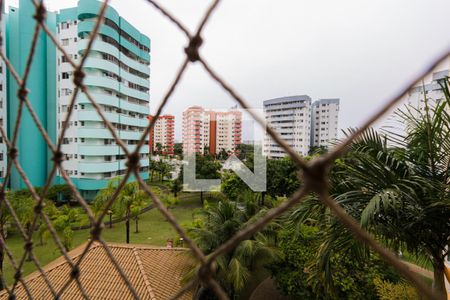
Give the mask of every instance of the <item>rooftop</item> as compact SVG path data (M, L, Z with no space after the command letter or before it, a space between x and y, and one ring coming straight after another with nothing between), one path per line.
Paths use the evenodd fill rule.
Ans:
M164 248L141 245L121 244L108 244L113 255L141 299L168 299L175 295L183 285L181 281L183 276L190 268L188 250L181 248ZM80 282L90 299L131 299L132 295L129 289L109 259L103 246L95 242L90 248L80 264ZM71 269L63 256L42 268L57 292L69 281ZM35 299L52 299L53 295L45 282L41 273L37 271L23 279ZM83 297L77 283L73 280L61 296L61 299L82 299ZM80 257L87 244L84 244L69 252L69 256L76 262ZM20 283L15 290L16 299L24 299L28 298L25 288ZM179 299L193 299L193 290L183 294ZM0 299L9 299L6 290L0 293Z

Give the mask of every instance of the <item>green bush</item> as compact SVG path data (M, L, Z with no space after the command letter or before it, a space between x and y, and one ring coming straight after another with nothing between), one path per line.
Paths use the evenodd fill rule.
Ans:
M322 242L319 229L310 226L302 225L297 233L292 230L282 230L279 235L279 246L284 258L279 262L272 264L267 267L271 272L276 283L282 292L294 299L379 299L374 282L376 278L395 282L399 281L399 277L394 271L375 256L371 256L366 260L361 261L352 257L350 253L342 253L338 252L332 255L330 265L326 266L327 272L331 277L331 286L325 275L318 266L318 254Z
M420 298L417 293L415 289L410 285L405 282L393 283L383 280L379 278L374 278L374 282L377 294L380 300L419 300Z

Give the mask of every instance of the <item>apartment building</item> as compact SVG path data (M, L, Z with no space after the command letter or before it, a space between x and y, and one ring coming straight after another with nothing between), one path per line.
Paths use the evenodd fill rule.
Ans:
M275 130L294 150L306 156L309 150L311 125L311 98L306 95L295 96L283 97L264 101L264 113L267 126ZM270 158L280 158L286 155L284 150L266 133L263 144L263 154Z
M3 129L6 134L7 132L7 75L7 71L3 61L0 59L0 125ZM6 143L0 134L0 183L3 183L7 168L7 160L8 156ZM6 48L5 44L6 40L5 34L6 30L6 17L4 13L3 7L1 7L1 12L2 16L0 24L1 36L3 42L2 45L2 51L6 54Z
M191 106L183 112L183 127L182 131L183 143L183 150L185 154L210 152L208 153L215 155L223 151L234 153L237 146L242 143L242 113L236 109L231 109L227 111L222 111L206 110L199 106Z
M329 147L333 141L337 138L338 128L339 105L340 99L321 99L313 102L309 96L303 95L277 98L264 101L264 113L267 126L275 130L287 143L292 148L297 152L303 155L307 155L312 146L325 147ZM263 144L263 154L270 158L281 158L286 155L285 151L266 133Z
M64 168L83 196L89 199L95 196L98 190L104 187L111 178L125 174L126 170L126 157L87 97L83 93L78 93L71 118L65 125L69 104L74 94L75 87L73 83L74 70L60 51L56 49L51 40L41 31L37 43L36 51L27 86L30 91L28 97L38 117L49 135L51 140L55 143L63 127L67 127L62 149L65 155ZM150 39L139 31L123 18L110 6L106 9L104 24L100 26L99 34L93 45L83 68L85 74L84 83L102 110L104 115L115 128L117 134L132 152L148 125L147 117L149 113ZM86 48L102 2L94 0L79 0L77 7L64 9L57 13L48 12L46 21L64 49L75 62L79 62ZM42 186L45 182L52 165L52 156L28 112L24 111L18 141L19 161L24 168L33 185ZM27 0L20 0L18 8L10 7L7 19L7 53L14 67L20 71L24 68L33 35L35 23L33 16L35 8L32 2ZM18 87L9 73L8 82L8 103L9 107L8 128L13 128L17 115L18 102L17 95ZM148 176L149 152L148 147L141 147L140 174L145 180ZM25 187L17 172L13 172L11 180L11 189L17 189ZM65 183L58 172L53 183ZM32 144L33 151L29 151Z
M56 100L56 72L57 68L56 61L56 48L46 34L41 30L36 40L36 50L33 57L33 64L28 74L27 87L29 91L27 97L37 117L53 142L56 142L56 115L57 111ZM27 109L24 109L21 117L16 144L19 155L17 159L33 186L44 186L52 163L52 153L48 149L45 141ZM34 18L35 8L32 1L19 0L19 7L9 7L6 17L6 53L11 64L21 75L26 66L36 22ZM8 113L6 117L7 123L8 135L11 139L18 116L19 99L17 98L19 87L11 73L7 71L7 99ZM13 167L9 183L12 190L27 188L25 184L17 170ZM56 14L52 12L47 12L46 25L52 33L56 35Z
M413 107L418 110L411 110L412 113L417 115L421 112L424 113L425 107L425 98L427 99L427 103L430 108L435 107L437 103L444 100L445 96L441 85L450 75L450 60L444 65L442 70L436 71L432 73L423 80L422 83L416 86L410 90L407 96L407 103Z
M150 133L149 142L149 149L150 153L156 153L164 155L173 156L174 154L174 129L175 117L172 115L160 115L154 125L153 129ZM151 121L154 117L152 116L147 117Z
M149 110L150 39L141 33L117 13L112 7L108 7L103 24L83 68L85 75L84 84L88 86L89 91L99 104L108 120L115 128L118 135L132 152L148 125L147 117ZM64 168L77 183L77 187L83 192L85 197L90 198L113 177L124 175L127 169L124 151L119 147L104 123L85 94L79 94L77 99L73 114L69 122L62 149L66 156L66 160L63 164ZM57 17L58 38L64 49L74 61L79 61L89 42L89 36L95 25L96 17L101 5L100 1L80 0L77 7L61 10ZM58 113L58 133L62 130L74 89L73 78L73 69L59 50L57 56L58 67L57 78L58 101L57 105ZM145 179L148 175L149 151L148 147L142 147L140 154L140 172Z
M331 146L336 141L338 132L338 124L339 106L340 100L336 98L337 99L321 99L313 102L312 106L311 115L311 132L310 147L323 147L327 148Z

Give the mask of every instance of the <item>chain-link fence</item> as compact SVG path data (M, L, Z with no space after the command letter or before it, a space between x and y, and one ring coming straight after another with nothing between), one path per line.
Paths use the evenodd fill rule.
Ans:
M101 244L134 298L140 299L138 294L102 237L103 221L127 181L134 175L140 186L151 198L155 206L184 240L201 266L194 278L172 298L177 298L200 283L210 288L221 299L228 299L227 294L214 278L214 262L219 256L232 250L242 241L260 230L270 222L300 202L310 193L316 193L320 199L349 230L362 242L369 246L415 286L423 297L433 299L434 295L428 286L390 251L381 245L367 232L338 204L329 196L327 180L328 172L334 161L344 153L350 144L376 121L396 105L421 78L432 70L449 55L450 50L436 58L413 80L405 85L396 96L388 100L382 109L373 114L364 124L328 153L311 161L306 161L297 153L271 128L267 128L268 133L292 159L302 173L304 185L287 200L277 207L272 209L260 219L240 231L210 254L206 256L186 233L172 214L144 181L139 172L139 149L146 146L146 138L153 127L157 118L167 104L186 70L191 63L197 63L243 108L252 113L247 102L213 69L199 52L202 42L202 32L221 0L214 0L202 18L200 24L195 32L191 32L174 16L153 0L146 0L150 7L160 12L186 36L189 44L184 50L186 56L167 92L158 107L156 113L132 152L127 148L83 81L84 77L83 67L103 21L109 0L105 0L98 14L96 24L90 35L89 42L79 64L75 62L59 43L57 38L46 24L46 9L43 2L38 0L32 0L36 9L34 16L36 22L32 42L25 70L21 77L2 50L0 56L19 87L17 95L19 103L15 125L9 140L3 127L0 127L1 134L8 147L8 164L4 182L0 190L0 203L7 208L23 239L25 251L19 260L15 259L5 240L0 237L0 244L15 271L14 283L6 288L10 298L15 299L15 289L21 283L30 299L34 298L23 278L21 271L26 260L31 259L55 298L59 298L74 281L85 299L90 299L80 280L80 264L95 241ZM127 158L127 170L114 194L106 204L99 216L95 217L89 205L79 192L65 170L62 166L63 159L62 144L78 95L84 93ZM27 83L39 35L43 30L74 69L73 82L75 86L68 109L67 116L56 143L54 145L33 109L28 97ZM91 236L83 252L75 262L69 256L49 218L43 211L44 198L58 170L61 175L72 191L76 200L82 207L92 225ZM38 194L18 161L17 139L23 113L28 110L53 156L53 165L50 171L45 185ZM59 289L49 280L33 250L32 236L40 220L46 225L59 250L72 269L66 283ZM35 203L33 220L28 228L23 227L6 194L6 187L14 165L31 193ZM264 120L255 114L251 116L264 127Z

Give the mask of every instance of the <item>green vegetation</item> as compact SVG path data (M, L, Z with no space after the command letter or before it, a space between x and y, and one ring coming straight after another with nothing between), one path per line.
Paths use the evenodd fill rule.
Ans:
M240 230L254 221L254 219L264 214L267 209L259 209L254 199L251 198L242 203L239 203L226 200L218 202L218 205L211 205L201 211L201 218L195 220L192 225L188 227L188 232L205 254L210 254L220 245L225 242ZM227 254L218 257L216 275L222 286L225 287L230 297L232 298L240 293L247 285L258 264L272 262L278 258L278 251L276 245L276 232L272 226L261 231L241 242L234 250ZM202 286L199 293L204 297L213 295L207 286ZM193 269L190 276L198 269Z
M76 226L89 224L86 216L79 207L75 208L64 206L58 208L50 201L46 201L45 211L51 218L53 225L57 231L60 239L65 247L72 249L86 242L90 237L90 230L72 230L70 226ZM178 236L174 229L164 218L157 209L153 209L139 216L139 232L130 232L129 242L135 244L146 244L160 246L165 246L168 239L173 239ZM40 226L33 236L33 252L40 263L42 267L62 255L44 223L40 222ZM176 201L178 205L171 205L171 212L181 224L190 224L193 220L193 214L200 208L199 193L180 193ZM3 213L8 234L6 238L7 245L18 264L24 254L23 239L15 227L6 225L11 223L11 217L7 214ZM126 243L125 222L114 223L111 229L106 225L102 233L102 237L106 242ZM10 195L9 199L16 204L15 209L20 212L19 217L24 226L28 221L27 215L33 216L33 207L35 202L29 197L18 200L14 197L21 197L22 192L17 195ZM13 284L14 271L7 256L5 256L3 267L4 278L7 284ZM24 276L36 270L34 263L26 258L22 270ZM159 188L151 188L164 199L165 193ZM214 195L208 195L209 200L214 201ZM96 207L93 202L92 208ZM120 215L113 214L119 218Z

